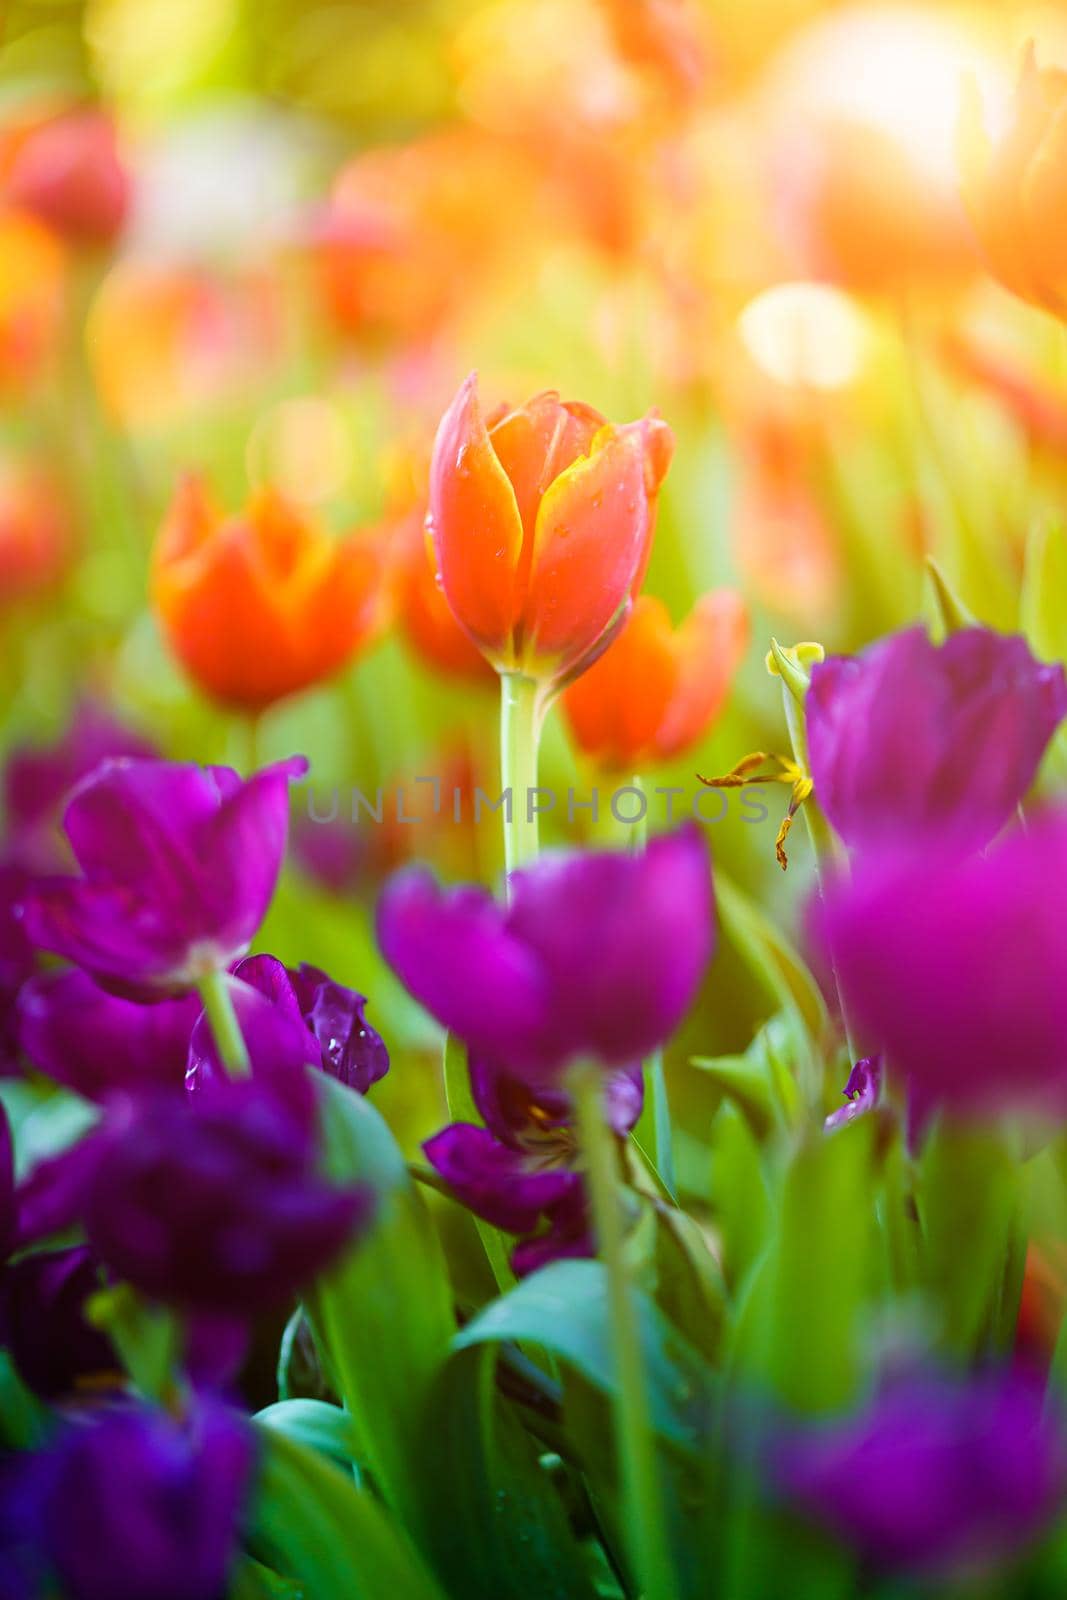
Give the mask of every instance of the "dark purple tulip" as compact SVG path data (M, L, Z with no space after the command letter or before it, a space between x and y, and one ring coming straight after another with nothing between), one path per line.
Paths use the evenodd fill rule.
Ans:
M115 1092L137 1093L165 1088L182 1089L191 1032L201 1007L195 995L148 1005L123 999L100 988L84 971L72 969L49 972L30 979L22 988L17 1007L17 1038L28 1061L39 1071L88 1099L102 1101Z
M519 1276L562 1256L585 1256L595 1254L582 1177L575 1164L578 1152L569 1097L557 1088L536 1089L487 1063L475 1060L471 1064L471 1091L486 1125L452 1123L423 1145L427 1158L461 1203L484 1220L510 1234L537 1236L523 1239L512 1256L512 1265ZM609 1124L619 1137L628 1134L640 1115L643 1097L640 1067L613 1072L605 1082Z
M207 972L228 967L245 953L270 903L288 839L288 781L307 768L301 757L263 769L245 782L231 769L142 760L107 761L76 788L64 812L64 825L82 876L39 879L25 902L25 924L31 941L87 970L102 986L130 998L147 1000L189 992Z
M0 1077L17 1075L20 1070L20 1061L17 1034L16 1005L21 986L35 969L34 951L26 935L18 909L30 881L29 876L22 868L10 863L0 862Z
M880 1057L869 1057L857 1062L852 1069L843 1092L847 1103L826 1117L824 1125L826 1131L831 1132L850 1123L860 1116L872 1111L877 1106L881 1092L882 1072Z
M1045 1118L1067 1116L1067 927L1059 887L1067 881L1067 813L1040 818L1026 831L1012 833L985 855L961 858L937 853L861 863L851 880L831 885L817 922L833 956L847 1007L867 1046L882 1053L890 1076L897 1073L908 1083L914 1117L940 1105L964 1116L991 1116L1012 1108Z
M180 1420L131 1402L88 1411L70 1420L37 1469L34 1524L43 1556L70 1600L221 1600L237 1550L239 1521L254 1469L255 1439L246 1419L214 1402L201 1400Z
M334 981L319 969L304 963L296 970L287 969L275 958L264 954L247 958L234 966L231 993L254 1072L268 1071L279 1074L300 1070L303 1064L317 1066L357 1092L364 1093L388 1071L389 1055L383 1040L365 1019L366 997ZM202 1016L193 1031L188 1070L190 1086L224 1074L206 1016Z
M779 1490L804 1514L819 1522L880 1567L940 1575L966 1569L987 1571L1030 1544L1063 1508L1067 1492L1067 1445L1060 1416L1044 1411L1044 1388L1021 1374L988 1373L971 1379L909 1373L890 1380L859 1415L799 1430L777 1444L773 1468Z
M326 1267L369 1216L370 1191L363 1188L335 1189L318 1176L306 1128L274 1093L249 1079L213 1086L197 1096L175 1101L171 1096L140 1100L104 1134L81 1201L88 1243L113 1272L152 1298L194 1310L244 1316L281 1303Z
M154 758L157 753L150 743L115 721L100 704L85 700L77 707L65 735L55 744L42 747L26 746L13 751L6 765L3 780L3 799L8 848L20 862L40 871L55 870L63 858L57 833L62 803L68 792L107 758Z
M1032 784L1049 741L1067 713L1067 681L1061 666L1038 663L1021 637L1006 637L983 628L964 629L936 647L920 626L883 639L856 657L831 657L813 668L806 706L810 767L819 804L841 837L851 846L920 846L932 836L961 850L983 847L1006 824Z
M437 1019L479 1053L540 1085L579 1058L592 1058L608 1066L630 1063L658 1048L677 1027L694 996L714 946L711 880L706 844L695 826L653 839L644 853L558 854L511 874L511 903L505 908L476 887L443 891L424 868L405 869L388 883L379 903L378 930L381 949L410 991Z
M86 1246L27 1255L0 1271L0 1343L8 1352L24 1384L47 1400L71 1394L79 1385L118 1372L120 1364L107 1338L84 1319L84 1303L102 1286L98 1266Z

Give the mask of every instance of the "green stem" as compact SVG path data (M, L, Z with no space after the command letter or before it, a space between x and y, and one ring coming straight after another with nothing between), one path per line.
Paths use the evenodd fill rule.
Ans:
M537 787L538 751L541 723L540 685L534 680L517 673L502 673L501 678L501 776L503 789L512 791L510 807L505 807L505 865L507 874L535 859L539 849L538 816L530 810L531 792Z
M817 794L810 794L802 809L814 856L817 885L820 897L824 895L828 878L842 866L842 856L835 837L818 803ZM811 774L803 709L796 701L787 685L783 683L783 700L785 717L795 760L803 772ZM854 1063L862 1058L857 1045L855 1033L850 1021L835 963L830 961L850 1062Z
M606 1273L616 1381L613 1392L616 1443L622 1491L623 1522L635 1581L643 1600L677 1600L678 1591L674 1575L658 1472L636 1308L628 1280L612 1135L605 1120L601 1074L595 1064L581 1063L572 1071L571 1084L598 1248Z
M646 1140L645 1148L651 1147L658 1175L673 1199L677 1194L674 1163L672 1124L662 1050L656 1050L646 1062L648 1093L637 1134ZM636 854L647 847L647 808L639 821L635 823L631 831L631 845ZM634 774L631 786L645 793L640 774Z
M214 971L201 978L198 988L223 1065L231 1077L241 1077L250 1074L251 1066L245 1041L237 1018L225 972Z

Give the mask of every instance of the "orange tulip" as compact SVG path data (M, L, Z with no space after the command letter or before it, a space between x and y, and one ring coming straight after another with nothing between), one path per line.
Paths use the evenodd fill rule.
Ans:
M157 542L151 570L151 598L169 645L190 675L212 698L252 714L339 671L371 633L379 618L382 564L379 542L355 534L335 540L291 507L273 489L258 492L243 514L223 519L212 504L199 480L192 476L178 488Z
M37 372L58 342L66 288L66 262L61 243L45 226L24 212L10 211L0 213L0 381L21 384Z
M0 464L0 603L7 604L51 589L65 571L73 552L74 542L70 505L61 486L41 464L4 459Z
M465 381L439 426L431 467L429 528L442 589L456 619L498 671L556 683L576 675L607 646L624 623L645 572L653 538L657 495L673 452L673 433L655 413L629 425L611 425L590 407L544 392L519 409L498 414L487 427L478 403L475 375Z
M570 727L577 745L608 772L633 771L680 754L695 745L719 714L748 641L748 619L743 600L736 592L723 589L704 596L678 630L673 629L667 609L659 599L643 595L635 603L630 619L610 648L565 693L563 702Z
M1067 314L1067 237L1062 222L1067 201L1067 71L1039 68L1031 45L1013 99L1010 125L996 140L991 139L985 127L978 88L970 83L960 125L961 178L965 200L990 270L1014 294L1061 316Z

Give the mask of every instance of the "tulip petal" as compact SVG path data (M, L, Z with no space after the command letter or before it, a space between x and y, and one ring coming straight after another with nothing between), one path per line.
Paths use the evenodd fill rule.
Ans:
M443 1129L422 1146L431 1165L443 1177L463 1204L484 1220L505 1231L518 1234L533 1231L546 1209L561 1201L580 1180L575 1172L564 1169L533 1171L526 1155L498 1141L489 1129L458 1122Z
M522 657L534 676L549 667L556 675L567 672L589 655L626 605L647 564L654 527L655 492L669 456L660 425L651 421L603 429L589 453L563 472L546 491L537 516L532 563L522 619Z
M478 405L476 374L472 374L464 383L438 428L431 466L430 501L430 531L443 590L456 618L475 642L489 655L505 658L509 649L514 611L515 580L523 545L522 522L514 488L496 455Z

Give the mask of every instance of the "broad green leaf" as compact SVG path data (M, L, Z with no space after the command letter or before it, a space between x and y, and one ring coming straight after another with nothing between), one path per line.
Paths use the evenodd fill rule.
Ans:
M36 1396L23 1384L8 1353L0 1349L0 1444L11 1449L31 1449L36 1447L46 1435L51 1422L51 1414Z
M596 1260L557 1261L520 1282L513 1291L489 1305L454 1338L454 1349L467 1349L481 1343L536 1343L577 1372L598 1391L609 1396L616 1384L604 1267ZM645 1294L636 1295L653 1424L658 1434L685 1449L698 1451L714 1387L712 1370L667 1321Z
M834 1139L812 1129L793 1150L785 1168L771 1243L753 1279L739 1319L736 1354L743 1373L770 1386L783 1401L805 1411L830 1410L848 1403L858 1378L857 1326L870 1282L878 1276L873 1258L875 1185L872 1169L873 1118L859 1120Z
M995 1316L1008 1258L1019 1195L1020 1170L1003 1138L990 1130L953 1127L941 1123L931 1132L920 1160L917 1200L922 1228L922 1273L930 1299L940 1312L944 1342L953 1353L971 1354Z
M282 1431L256 1420L261 1449L246 1537L249 1553L273 1571L297 1583L304 1600L382 1600L394 1596L409 1600L445 1600L445 1596L401 1531L397 1529L380 1503L335 1465Z
M583 1554L573 1534L557 1492L537 1458L542 1453L494 1389L495 1356L489 1347L476 1345L457 1351L438 1377L427 1413L420 1458L424 1486L423 1535L425 1544L450 1592L470 1600L592 1600L594 1590L584 1571Z
M344 1465L357 1463L359 1443L352 1417L342 1407L313 1399L292 1399L278 1402L259 1411L254 1418L258 1425L278 1431L297 1442Z
M426 1400L455 1328L449 1280L435 1230L389 1129L369 1102L332 1079L321 1076L326 1171L337 1181L369 1183L376 1192L377 1209L370 1226L337 1267L317 1282L305 1302L339 1395L354 1419L364 1460L384 1497L394 1508L410 1511L414 1505L415 1445Z
M1020 621L1022 629L1035 654L1045 661L1067 660L1067 530L1060 522L1042 518L1034 522L1027 543L1024 576L1020 600Z

